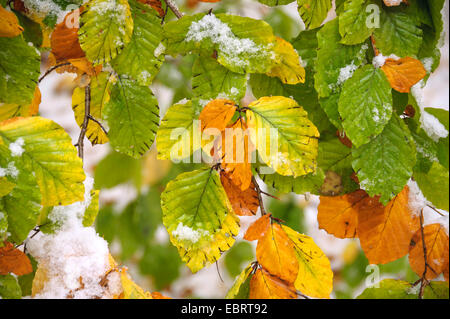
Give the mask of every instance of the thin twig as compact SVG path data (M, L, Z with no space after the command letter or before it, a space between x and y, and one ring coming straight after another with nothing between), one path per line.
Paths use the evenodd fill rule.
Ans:
M108 134L107 130L106 130L100 122L101 121L99 121L90 114L88 114L89 121L90 120L91 120L99 125L102 130L103 130L105 134Z
M262 194L262 192L259 185L258 184L254 176L252 176L252 181L255 186L257 192L258 200L260 205L261 215L263 215L267 214L265 210L261 194Z
M427 251L424 236L424 231L423 222L424 224L423 217L423 210L422 208L421 212L419 220L420 220L420 226L421 232L422 242L424 257L424 263L425 261L424 267L424 271L420 282L419 299L423 298L424 289L427 283L426 276L428 267L427 258Z
M224 281L220 273L219 267L218 265L218 261L215 262L216 266L216 269L219 277L222 283L224 283Z
M90 105L91 99L90 84L88 84L85 88L85 111L84 118L81 129L77 144L78 146L78 155L82 160L84 156L84 138L86 134L87 128L90 118Z
M262 191L261 192L261 193L267 196L271 197L275 199L279 200L281 199L269 193Z
M428 205L426 206L430 208L441 216L446 216L440 212L434 207L430 205Z
M62 63L54 66L48 69L38 80L39 83L48 75L53 71L58 68L68 65L70 65L70 63L68 62L64 62L66 63Z
M163 0L165 1L167 6L168 6L178 19L181 19L179 18L183 17L183 13L181 13L176 4L175 4L173 0Z

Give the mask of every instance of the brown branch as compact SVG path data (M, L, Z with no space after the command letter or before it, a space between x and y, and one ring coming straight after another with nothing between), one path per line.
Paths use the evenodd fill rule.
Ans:
M174 2L173 0L163 0L166 2L167 8L168 6L178 19L181 19L179 18L183 17L183 13L181 13L177 6Z
M90 118L90 105L91 99L90 84L88 84L85 88L85 111L84 118L81 129L77 144L76 144L78 148L78 155L82 160L84 156L84 138L86 134L87 128Z
M265 210L263 202L262 197L263 192L262 191L254 176L252 176L252 181L255 186L257 193L258 200L260 205L261 215L264 215L268 213Z
M108 134L107 130L104 128L100 121L95 118L90 114L88 114L89 121L90 120L91 120L100 126L100 128L105 132L103 133Z
M428 267L427 256L427 252L424 235L424 229L423 225L424 221L423 214L423 210L422 208L421 212L419 220L420 220L420 228L421 232L422 242L424 257L424 271L422 275L422 277L420 281L420 287L418 299L423 299L424 289L428 283L427 279L426 281L426 276Z
M38 83L39 83L48 75L53 71L58 68L68 65L70 65L70 63L68 62L64 62L66 63L62 63L54 66L49 69L38 79Z

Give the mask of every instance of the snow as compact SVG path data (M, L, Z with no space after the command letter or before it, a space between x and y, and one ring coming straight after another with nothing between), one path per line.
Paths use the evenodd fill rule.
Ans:
M199 241L200 239L201 238L209 235L209 232L205 230L199 229L200 230L195 230L189 227L190 226L186 226L181 222L180 222L177 227L175 231L171 232L173 233L171 234L179 240L184 240L192 242L190 243L195 243Z
M351 78L354 72L358 67L355 65L353 61L352 62L352 63L340 69L340 71L337 83L339 85L343 84L347 79Z
M4 168L0 167L0 177L10 176L14 178L17 178L19 173L18 169L15 166L15 162L11 162L9 163L8 164L6 168Z
M154 52L154 56L157 58L162 54L164 53L166 48L163 44L164 43L160 43L158 46L158 47L155 48Z
M384 56L380 53L374 57L372 61L373 65L375 68L379 68L383 66L385 63L387 59L399 60L401 58L397 56L393 54L392 54L388 56Z
M430 138L437 142L441 138L445 138L448 136L448 132L445 128L443 124L439 122L437 118L425 111L425 107L423 101L423 80L420 81L411 88L411 93L415 99L421 111L420 121L421 127L427 134Z
M20 156L22 155L25 150L24 151L23 145L24 147L24 142L23 138L18 138L15 142L11 143L10 142L9 148L13 157Z
M430 204L430 202L425 198L418 185L416 182L410 179L408 182L409 192L408 204L412 214L418 216L423 208Z
M57 23L62 22L67 13L74 9L78 8L78 5L68 5L64 11L61 6L57 4L57 1L51 0L22 0L23 4L30 14L32 16L43 19L48 15L54 15L57 19ZM83 3L87 1L85 0Z
M27 241L27 251L38 261L39 267L45 271L47 279L44 283L42 289L33 297L38 299L45 298L61 299L69 296L76 299L93 298L112 298L117 291L117 283L112 274L108 275L108 284L104 285L99 284L110 267L108 246L106 241L98 235L93 227L82 227L82 217L91 200L90 195L94 179L87 177L85 183L85 200L71 205L54 207L49 217L52 221L61 223L61 227L53 234L46 234L40 233Z
M421 60L421 62L427 72L427 73L431 73L433 62L434 64L433 58L429 57L430 58L425 58Z
M239 58L239 55L244 53L247 55L258 55L263 53L263 48L255 44L251 39L245 38L240 39L235 36L229 26L218 19L213 13L206 15L200 20L191 24L185 39L188 42L194 41L199 42L205 39L210 39L211 42L219 46L219 50L223 54L234 64L241 67L248 65L249 61Z

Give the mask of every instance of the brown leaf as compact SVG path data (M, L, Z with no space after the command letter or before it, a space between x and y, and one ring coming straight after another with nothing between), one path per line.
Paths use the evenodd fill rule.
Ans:
M340 194L343 190L342 179L340 175L332 171L327 171L326 174L324 181L321 187L320 192L322 195L333 196Z
M398 60L390 59L386 59L385 64L381 67L388 79L392 88L398 91L398 92L407 93L409 92L411 87L425 77L427 72L420 61L416 59L410 57L406 57Z
M447 282L448 280L449 250L449 237L441 224L434 223L436 224L431 224L424 227L423 232L427 256L427 263L429 267L426 274L426 279L430 280L435 278L440 274L447 271ZM417 275L422 276L424 272L425 266L424 254L421 228L414 235L411 240L409 254L409 262L412 268Z
M252 277L250 281L250 288L249 299L297 299L296 291L292 283L288 283L270 274L264 269L258 269Z
M256 251L256 256L258 263L262 265L269 273L289 283L294 283L297 277L299 269L299 265L294 248L293 242L289 238L286 233L279 224L273 222L265 233L258 241Z
M348 137L344 134L344 136L338 129L336 132L336 135L342 144L350 148L352 148L352 143Z
M0 37L15 37L22 33L24 29L20 26L19 22L15 14L5 9L1 6L0 7Z
M19 276L27 274L33 272L32 268L31 263L28 257L23 252L18 249L14 248L13 244L9 242L5 242L5 246L0 248L0 275L6 275L10 273L13 273Z
M69 28L67 22L73 18L73 12L69 12L65 17L63 22L56 25L55 29L52 33L51 38L51 51L54 56L56 60L56 64L63 62L70 59L77 59L85 57L85 52L81 49L78 37L78 28Z
M410 240L412 236L419 227L419 221L418 216L413 215L409 208L408 201L409 188L405 186L406 187L385 206L379 202L379 197L367 198L359 207L357 233L360 240L361 246L364 251L366 256L371 264L384 264L402 257L408 253Z
M320 203L318 207L318 214L317 218L319 223L319 228L324 229L328 233L340 238L353 238L357 236L357 232L358 214L360 206L366 200L370 198L364 190L357 190L355 192L341 196L336 196L332 197L324 196L320 196Z
M271 214L265 214L255 221L247 230L244 236L244 239L249 241L258 240L263 236L264 236L267 231L269 228L271 221Z
M252 182L250 187L244 191L241 191L239 187L234 184L231 179L225 171L222 171L220 175L221 177L221 182L224 189L236 215L243 216L251 216L255 215L259 206L259 202L255 186Z
M160 0L137 0L140 2L144 4L146 4L150 6L157 11L160 17L164 17L165 15L165 13L163 9L162 10L162 5Z
M220 131L224 131L228 123L232 118L236 110L236 107L234 102L230 100L222 99L216 99L208 103L203 109L200 114L199 119L201 122L201 130L203 131L209 128L215 128Z

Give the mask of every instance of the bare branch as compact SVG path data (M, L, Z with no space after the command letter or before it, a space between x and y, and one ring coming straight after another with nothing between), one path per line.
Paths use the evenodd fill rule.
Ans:
M50 68L38 79L38 83L39 83L48 75L53 71L58 68L68 65L70 65L70 63L68 62L64 62L66 63L62 63L54 66Z
M263 192L261 190L258 183L257 182L254 176L252 176L252 181L255 186L257 193L258 199L260 206L261 214L264 215L268 213L265 210L263 202L262 197Z
M87 128L90 118L90 105L91 99L90 84L88 84L85 88L85 109L84 118L81 129L77 144L78 146L78 155L82 160L84 156L84 138L86 134Z
M183 13L181 13L177 6L174 2L173 0L163 0L165 1L167 6L168 6L178 19L180 19L183 15Z

